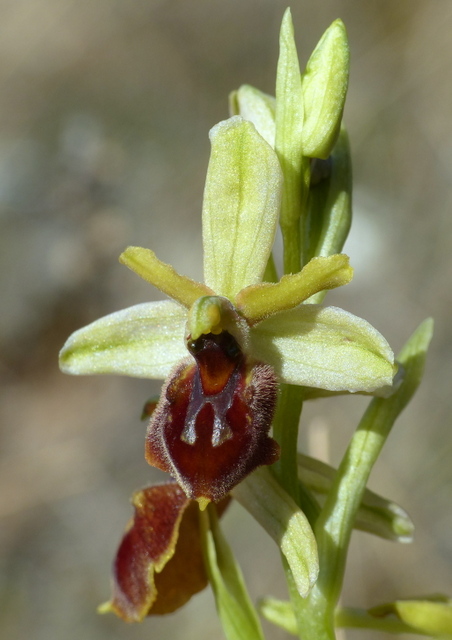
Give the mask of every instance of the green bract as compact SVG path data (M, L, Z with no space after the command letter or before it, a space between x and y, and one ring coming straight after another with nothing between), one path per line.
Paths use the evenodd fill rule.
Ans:
M233 490L232 494L254 517L277 543L289 566L298 592L302 597L306 597L317 579L319 569L318 562L317 546L313 532L305 515L292 499L282 488L266 468L259 469Z
M111 314L77 331L68 339L60 354L60 366L64 372L72 374L92 374L113 373L146 378L164 378L179 361L188 355L183 340L188 311L199 298L215 294L228 299L235 308L249 338L250 356L273 365L282 381L330 390L373 391L391 384L394 372L393 354L385 339L367 322L339 309L302 303L314 293L345 284L352 278L347 256L322 257L311 261L300 273L285 277L273 285L260 283L271 252L278 220L282 177L276 153L257 132L253 124L236 116L219 124L211 130L212 152L206 183L203 212L204 267L206 286L178 274L172 267L158 260L152 251L130 246L121 256L120 261L175 300L145 303Z

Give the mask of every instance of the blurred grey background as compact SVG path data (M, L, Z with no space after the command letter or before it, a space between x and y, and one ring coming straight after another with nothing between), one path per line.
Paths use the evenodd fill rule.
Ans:
M0 556L0 637L10 640L203 639L222 638L208 590L175 615L129 626L111 616L97 616L95 606L109 597L110 563L131 510L128 501L132 491L160 477L143 459L144 424L138 419L145 399L159 390L159 383L119 378L69 378L57 369L57 352L70 332L106 313L160 296L116 261L127 244L150 246L182 273L201 278L200 216L203 184L209 154L208 129L227 115L227 94L245 81L273 94L280 20L287 3L277 0L0 0L0 257L1 261ZM369 320L387 337L396 351L425 316L436 318L436 332L422 389L397 424L371 479L372 488L399 501L411 514L418 528L414 545L399 546L360 534L354 535L343 603L370 606L384 599L441 591L452 593L451 421L452 199L452 3L447 0L324 0L317 2L299 1L291 3L299 50L303 64L328 24L340 16L348 28L352 57L351 82L345 116L352 142L355 182L355 226L346 248L357 271L353 283L332 295L329 300ZM277 549L237 505L225 516L224 527L244 569L253 597L268 594L286 597ZM300 445L324 459L337 463L366 403L361 397L313 403L305 411ZM266 625L268 638L281 639L286 635ZM376 638L380 635L356 632L346 638Z

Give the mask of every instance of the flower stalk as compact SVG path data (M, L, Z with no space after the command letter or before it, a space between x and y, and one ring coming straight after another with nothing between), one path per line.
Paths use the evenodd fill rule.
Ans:
M130 246L120 255L120 262L170 298L111 313L70 335L60 354L60 368L67 374L116 374L164 380L159 400L147 401L143 416L149 419L145 443L146 462L169 475L168 483L145 488L133 495L134 514L124 534L114 562L113 596L99 611L112 612L129 622L176 610L210 582L226 640L264 640L263 628L245 585L245 580L219 524L232 498L239 502L278 545L291 602L266 599L259 610L268 620L305 640L335 640L335 629L343 626L449 637L452 633L451 601L430 599L402 600L368 609L338 608L350 538L353 528L396 542L411 542L414 524L402 507L366 489L369 475L396 420L420 384L433 323L427 319L409 339L396 364L389 343L368 322L341 309L321 305L329 290L348 284L354 275L347 255L341 253L350 228L352 179L349 143L342 119L349 75L349 49L344 24L337 19L326 31L302 72L299 63L290 9L282 20L275 98L245 84L229 96L231 116L210 131L211 149L202 209L204 282L195 282L164 262L150 249ZM303 403L314 398L356 393L375 396L361 421L337 470L298 451L298 434ZM283 236L282 277L272 250L278 225Z

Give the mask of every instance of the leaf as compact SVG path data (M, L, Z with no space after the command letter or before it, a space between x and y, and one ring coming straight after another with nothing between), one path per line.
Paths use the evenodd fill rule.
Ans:
M227 640L263 640L264 638L259 619L247 592L241 571L221 531L215 510L210 504L205 511L201 512L202 524L203 546L205 565L214 594L218 612Z
M298 592L302 597L306 597L316 580L318 573L318 566L317 547L314 535L305 515L279 484L268 469L260 468L233 490L232 494L240 503L261 525L277 544L287 561L292 573Z

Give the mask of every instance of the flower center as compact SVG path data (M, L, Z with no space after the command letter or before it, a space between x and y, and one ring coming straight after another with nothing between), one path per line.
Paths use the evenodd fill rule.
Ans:
M234 436L226 418L226 415L232 404L241 373L241 365L245 360L236 339L225 330L218 334L211 333L202 335L197 339L189 342L187 346L197 362L197 369L194 375L193 384L184 428L181 435L181 439L188 444L194 444L197 438L196 427L198 419L202 422L212 420L212 430L211 443L214 448Z

